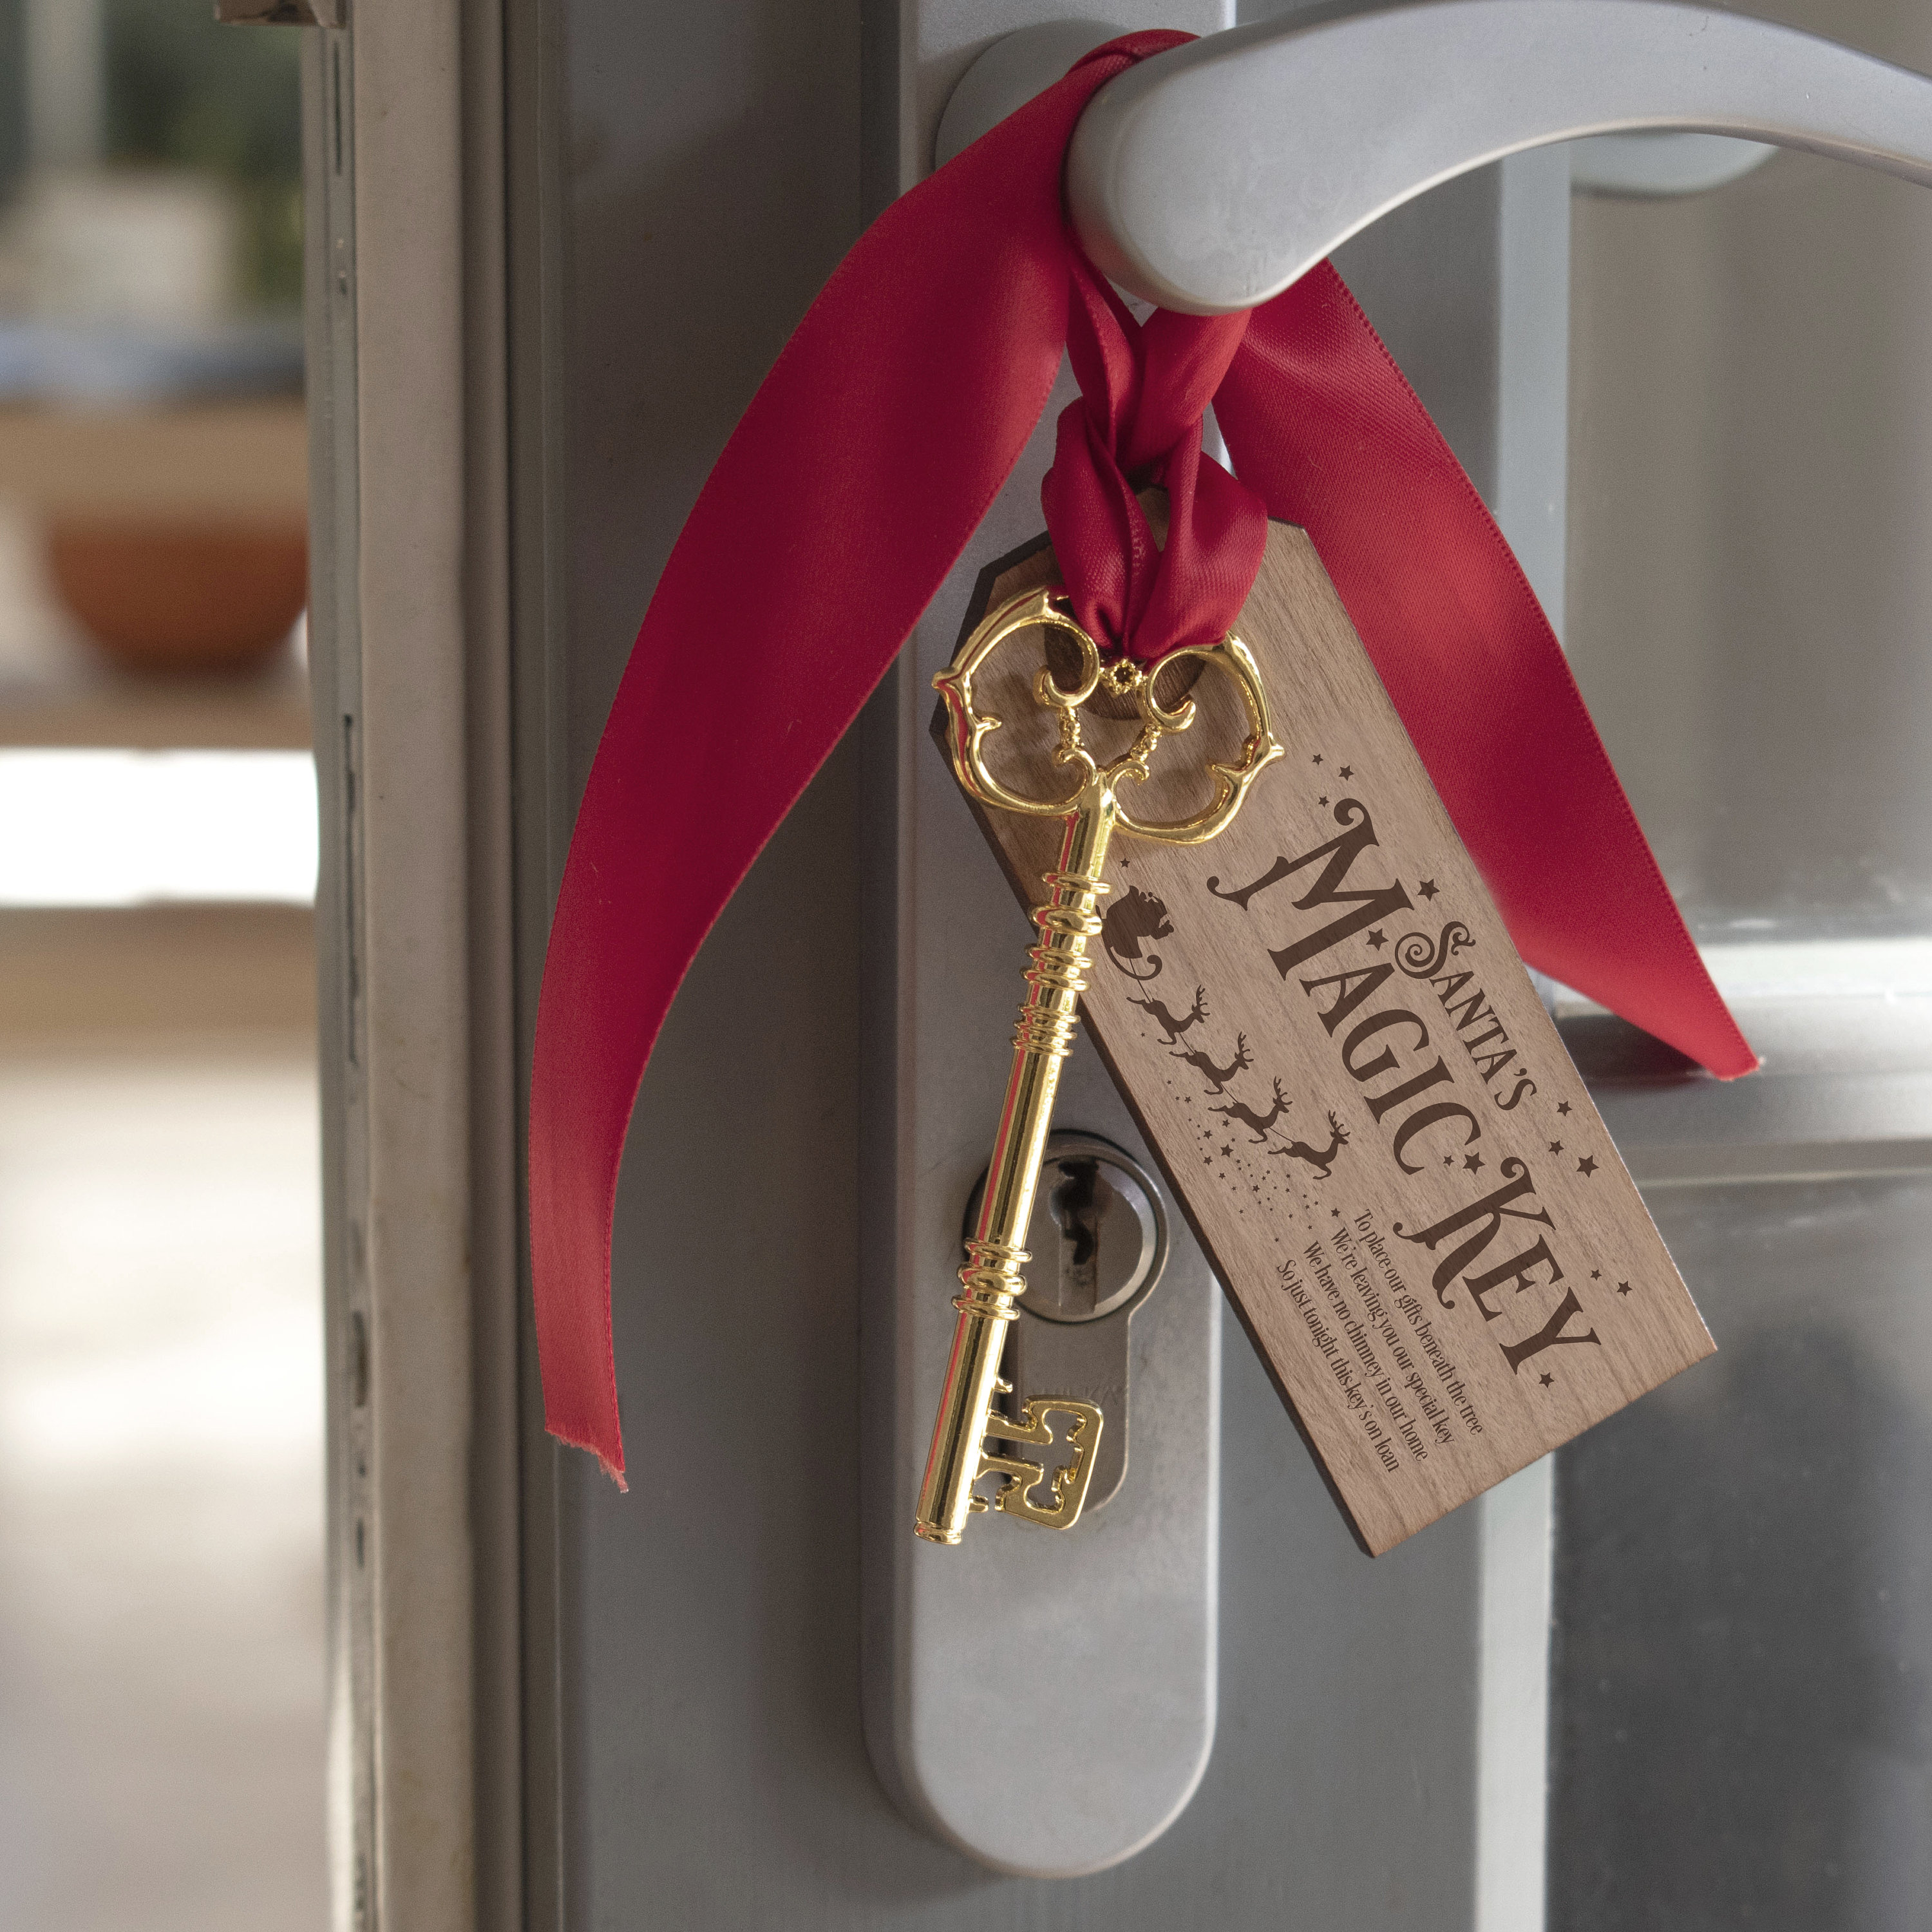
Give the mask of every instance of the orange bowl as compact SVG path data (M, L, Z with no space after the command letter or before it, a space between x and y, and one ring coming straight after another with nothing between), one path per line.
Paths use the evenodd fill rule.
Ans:
M49 568L62 598L101 649L123 668L147 672L237 671L260 663L286 639L307 602L307 543L302 526L62 518L52 522L47 532Z

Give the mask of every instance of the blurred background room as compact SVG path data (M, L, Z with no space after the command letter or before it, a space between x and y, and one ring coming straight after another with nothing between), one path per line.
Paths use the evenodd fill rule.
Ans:
M0 0L0 1924L15 1932L280 1932L324 1922L321 1357L313 931L316 829L302 625L306 580L299 110L295 29L217 26L208 0Z

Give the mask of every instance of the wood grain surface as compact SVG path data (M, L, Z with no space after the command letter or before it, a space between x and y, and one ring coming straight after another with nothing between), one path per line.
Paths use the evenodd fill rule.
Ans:
M1182 848L1124 836L1114 846L1100 958L1083 1006L1090 1031L1252 1340L1366 1549L1378 1554L1712 1352L1712 1341L1308 539L1299 529L1271 524L1264 566L1237 629L1261 664L1286 756L1262 776L1238 821L1210 844ZM1216 675L1197 682L1195 728L1162 743L1151 781L1130 801L1138 817L1177 816L1208 795L1202 766L1238 746L1241 715ZM1068 788L1048 762L1052 733L1029 688L1042 647L1036 634L1006 646L1000 681L985 680L1003 772L1045 796ZM1022 900L1034 904L1060 848L1057 821L980 814ZM994 604L1057 577L1045 540L983 573L966 632ZM1089 747L1104 758L1124 748L1132 728L1124 718L1088 725Z

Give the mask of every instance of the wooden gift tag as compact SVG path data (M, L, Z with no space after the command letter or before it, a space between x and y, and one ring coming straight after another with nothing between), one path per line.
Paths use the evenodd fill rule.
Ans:
M1099 1048L1274 1380L1369 1551L1378 1554L1712 1352L1709 1336L1306 534L1274 523L1261 572L1236 630L1259 662L1286 756L1262 775L1235 823L1210 844L1185 848L1121 836L1113 845L1102 951L1083 1009ZM1137 816L1179 818L1207 800L1206 759L1235 754L1244 724L1222 679L1204 676L1193 689L1202 715L1133 796ZM1052 728L1030 693L1040 646L1029 638L1008 647L999 686L983 677L1006 769L1050 796ZM1058 820L979 814L1022 901L1031 907L1060 849ZM994 603L1058 578L1045 539L983 574L966 631Z

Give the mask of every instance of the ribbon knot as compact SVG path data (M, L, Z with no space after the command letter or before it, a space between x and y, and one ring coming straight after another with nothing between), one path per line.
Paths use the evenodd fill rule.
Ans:
M1058 418L1054 459L1041 488L1047 527L1079 622L1104 648L1151 662L1179 647L1214 644L1234 625L1261 566L1268 514L1264 501L1203 451L1204 413L1246 335L1250 312L1203 318L1158 309L1142 324L1069 236L1068 355L1082 393ZM1168 491L1170 522L1165 548L1156 544L1136 493L1152 484Z

